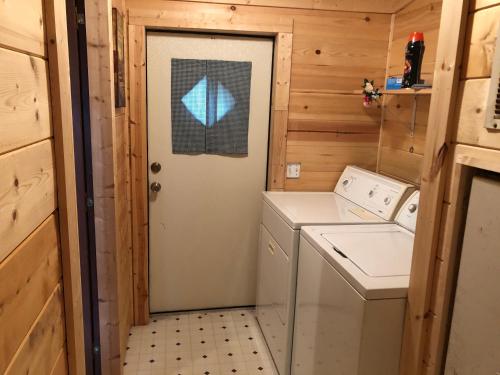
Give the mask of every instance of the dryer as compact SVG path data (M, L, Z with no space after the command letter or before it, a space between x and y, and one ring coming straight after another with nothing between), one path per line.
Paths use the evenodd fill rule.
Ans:
M350 225L302 227L299 256L292 368L292 375L325 375L338 374L361 375L398 375L402 335L417 213L418 209L419 192L414 192L401 208L394 224L370 225Z
M290 375L295 298L300 230L303 225L340 224L382 224L392 221L400 205L413 191L413 186L352 166L347 166L337 184L334 192L263 192L263 214L260 232L257 296L257 317L263 334L280 375Z

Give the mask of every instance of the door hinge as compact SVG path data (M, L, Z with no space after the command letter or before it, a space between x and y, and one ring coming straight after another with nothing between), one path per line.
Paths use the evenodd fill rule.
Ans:
M85 15L82 13L78 13L77 11L76 16L77 24L80 25L85 25Z
M91 208L94 207L94 202L92 198L87 198L87 208Z

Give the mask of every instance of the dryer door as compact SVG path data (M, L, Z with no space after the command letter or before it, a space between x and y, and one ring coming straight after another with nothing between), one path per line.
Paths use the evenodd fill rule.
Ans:
M261 234L259 252L259 267L257 301L257 317L263 333L275 363L278 368L280 374L287 374L286 358L288 345L288 326L289 303L290 293L289 284L291 269L289 258L271 235L264 225L261 225Z

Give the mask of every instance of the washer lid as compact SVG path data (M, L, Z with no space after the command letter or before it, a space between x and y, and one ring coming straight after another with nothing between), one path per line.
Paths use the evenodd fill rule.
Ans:
M406 276L410 274L413 244L413 235L403 229L396 226L381 226L378 231L356 231L356 233L325 233L321 236L326 239L340 255L348 259L358 267L362 272L371 277L379 277Z
M304 225L338 224L383 223L384 219L361 207L333 192L263 192L264 201L270 205L292 228L297 229Z

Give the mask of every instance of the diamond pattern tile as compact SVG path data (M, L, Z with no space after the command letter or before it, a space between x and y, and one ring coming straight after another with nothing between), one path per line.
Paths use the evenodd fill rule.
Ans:
M124 366L124 375L240 375L278 375L255 317L255 312L250 309L229 309L227 310L215 310L154 315L147 326L138 326L131 329Z

